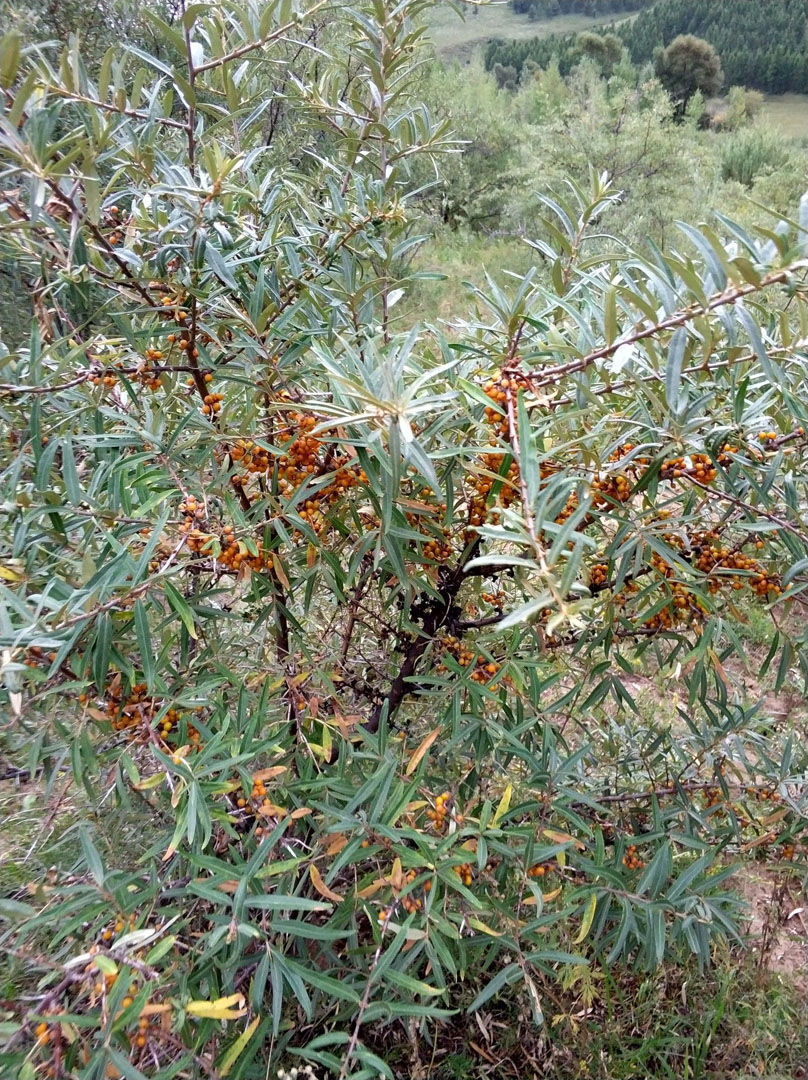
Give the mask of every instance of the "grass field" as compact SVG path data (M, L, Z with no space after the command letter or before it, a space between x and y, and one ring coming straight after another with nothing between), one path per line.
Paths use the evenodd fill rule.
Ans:
M428 20L432 39L439 54L445 59L468 61L476 48L494 37L515 40L547 36L558 33L579 32L614 20L614 14L601 18L575 14L541 21L532 21L525 15L515 15L508 4L497 3L481 7L469 7L463 18L448 2L436 7L430 14Z
M808 96L794 93L788 93L783 95L773 96L768 96L764 105L763 114L773 128L779 130L784 134L795 138L808 139Z

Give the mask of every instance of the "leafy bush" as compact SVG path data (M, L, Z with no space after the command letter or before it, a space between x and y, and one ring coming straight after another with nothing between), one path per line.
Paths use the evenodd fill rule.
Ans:
M452 334L398 324L395 307L412 284L414 162L439 163L457 145L419 102L416 68L423 0L356 0L328 19L326 3L276 3L190 7L161 33L183 61L173 67L143 51L107 55L92 77L72 46L59 59L6 38L2 68L2 244L36 299L30 342L3 353L0 401L5 439L0 600L5 752L11 774L81 785L76 862L0 899L4 944L24 985L3 1013L1 1064L9 1074L89 1078L189 1073L252 1078L302 1058L343 1078L394 1074L377 1052L383 1025L409 1025L416 1033L518 986L540 1023L543 986L577 968L619 964L648 969L689 954L707 965L714 941L738 934L727 856L768 844L793 857L804 827L806 750L734 693L725 660L744 646L737 633L742 599L777 619L765 661L778 686L808 666L789 616L806 590L804 260L794 227L752 235L735 225L685 230L690 254L604 254L596 247L617 194L601 174L542 199L546 219L533 247L546 272L473 291L475 313ZM639 713L629 678L644 666L680 678L686 695L648 721ZM140 814L144 851L103 851L104 814Z
M758 91L738 86L734 86L729 89L727 97L727 111L728 125L733 131L758 117L763 107L765 97Z
M721 162L723 179L735 181L749 187L761 175L775 171L785 166L789 160L789 150L778 137L760 126L735 132L726 142L723 148Z

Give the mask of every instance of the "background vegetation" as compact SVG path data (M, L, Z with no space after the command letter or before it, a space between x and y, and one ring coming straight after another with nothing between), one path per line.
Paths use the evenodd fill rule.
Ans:
M30 6L6 13L0 65L2 520L0 524L0 808L0 1072L24 1078L332 1076L803 1077L808 1059L804 906L806 856L805 439L805 144L771 129L759 93L728 85L713 102L668 83L653 50L714 24L682 20L715 5L647 4L632 23L558 39L515 64L475 57L461 68L436 59L428 31L446 58L447 12L419 1L271 2L83 10ZM537 31L603 16L577 3L496 15ZM801 51L775 16L748 31ZM650 42L637 57L622 47L632 33Z
M669 45L679 34L690 34L708 40L720 55L728 85L744 85L777 94L789 91L803 93L808 92L808 59L805 30L808 8L805 0L773 0L766 4L728 4L722 0L705 0L697 4L690 0L660 0L652 4L624 4L621 13L643 8L634 18L621 19L613 28L629 49L632 61L639 65L653 60L657 50ZM528 59L543 67L557 54L563 74L567 73L575 61L576 36L565 33L567 28L559 24L556 34L517 41L492 40L486 49L486 65L489 70L497 63L520 70ZM515 14L520 10L517 2L513 7ZM578 5L570 10L584 10Z

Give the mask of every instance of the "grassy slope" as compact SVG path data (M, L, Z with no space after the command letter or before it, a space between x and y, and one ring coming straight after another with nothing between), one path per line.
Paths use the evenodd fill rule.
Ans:
M446 59L468 61L476 47L495 37L512 40L542 37L558 33L579 32L614 20L614 15L598 18L578 14L533 22L525 15L515 15L509 6L502 3L476 8L470 8L463 19L450 4L437 6L430 14L428 20L432 39L439 54Z
M773 96L767 96L763 111L764 115L772 127L787 136L803 139L808 139L808 96L794 93L788 93L783 95Z

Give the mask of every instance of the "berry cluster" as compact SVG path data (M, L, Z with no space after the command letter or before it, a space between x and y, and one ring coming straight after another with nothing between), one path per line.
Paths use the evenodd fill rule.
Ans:
M313 478L333 473L331 481L301 503L297 510L298 515L318 534L327 528L326 511L357 485L367 481L367 477L356 461L347 456L334 453L333 444L327 444L311 433L319 421L315 415L292 410L289 414L290 426L285 430L290 440L283 453L277 456L277 479L279 493L283 499L291 500L301 486ZM252 474L265 474L272 466L271 454L251 442L239 442L232 452L233 460L244 463L248 473L240 479L244 485Z
M516 372L500 373L484 387L484 392L493 404L485 407L484 414L486 421L492 425L496 434L505 439L509 432L509 424L507 416L507 402L509 393L515 398L516 393L529 389L528 380L520 373Z
M124 236L123 229L128 225L128 221L122 220L120 208L115 204L106 209L104 217L104 224L109 231L107 239L111 246L118 246L123 242Z
M641 869L645 867L645 862L639 857L637 846L632 844L628 846L622 860L623 865L629 870L633 871Z
M455 872L460 878L463 885L467 887L471 886L473 879L473 869L471 863L463 863L453 868Z
M766 598L770 592L777 596L780 592L780 587L761 566L759 562L737 549L733 550L716 544L699 550L693 562L698 569L711 576L707 588L712 592L717 592L723 584L729 584L733 590L739 590L749 585L757 595ZM719 574L720 571L738 571L738 574Z
M263 551L259 551L255 554L250 554L245 545L237 540L234 527L230 525L224 525L220 539L221 547L221 553L218 558L220 564L237 575L243 567L247 567L254 571L260 571L266 567L269 558Z
M589 568L590 587L596 589L603 588L609 580L609 566L605 563L596 563Z
M434 829L438 833L442 832L446 826L451 798L450 792L446 791L436 797L434 810L430 809L426 810L426 817L432 821Z
M234 462L238 462L240 466L246 469L248 474L266 474L270 466L270 459L269 452L252 441L239 439L230 451L231 456ZM249 478L247 475L241 482L246 483Z
M131 686L127 695L123 692L120 678L115 678L107 689L106 702L106 713L110 718L113 730L120 731L140 727L147 715L153 711L154 702L149 694L146 683L137 683Z
M123 916L118 917L113 930L109 927L100 934L102 944L92 944L87 951L90 959L71 981L71 994L74 1000L51 1003L39 1013L40 1017L33 1030L35 1045L48 1054L43 1074L49 1077L67 1075L62 1071L63 1057L74 1041L73 1026L65 1024L63 1016L86 1010L90 1012L97 1009L99 1001L104 1004L120 977L118 973L102 970L100 960L105 943L111 941L114 935L135 927L136 919L134 915L125 921ZM141 1007L136 1026L127 1032L132 1049L140 1051L148 1045L153 1022L160 1024L166 1029L171 1022L171 1007L167 1004L159 1004L147 998ZM131 975L115 1019L122 1016L134 1005L136 996L142 991L138 975Z
M748 795L756 798L762 802L776 803L780 801L780 794L774 789L766 787L759 788L753 787L748 787L747 790Z
M653 629L668 629L702 619L707 610L703 602L682 582L674 580L674 570L662 557L655 553L651 556L651 566L664 580L670 593L670 603L645 621L643 625Z
M279 488L282 495L288 498L292 496L301 484L320 471L320 453L322 445L321 440L311 434L318 422L314 415L291 411L289 417L293 430L293 438L286 450L278 459Z
M52 663L55 659L57 654L53 651L46 653L38 646L32 646L27 651L27 657L24 662L27 667L35 668Z
M593 505L600 506L610 503L624 503L629 499L632 488L632 483L626 475L620 474L615 475L609 474L603 474L593 479L591 486L593 495Z
M499 518L498 512L489 513L489 502L493 489L498 485L497 500L498 507L506 508L512 504L518 496L520 475L518 464L514 461L510 461L504 475L502 471L506 455L498 450L481 454L479 460L481 468L486 471L472 476L472 493L467 503L469 535L476 535L473 530L489 521L495 524Z
M548 863L542 863L531 866L527 871L528 876L532 878L543 878L553 872L553 866Z
M160 373L152 368L147 367L138 373L138 377L144 386L153 391L160 389L162 384ZM148 347L145 352L145 357L149 365L153 365L163 359L163 353L161 349L154 347Z
M723 794L719 788L715 787L709 787L704 790L702 794L703 807L708 808L721 805L725 802Z
M504 592L500 591L494 593L484 592L481 593L481 600L486 603L499 610L503 609L506 598Z
M154 720L162 711L164 704L163 700L150 694L146 683L134 683L125 694L120 674L113 676L106 690L104 699L105 711L113 729L118 732L126 732L133 738L139 737L146 738ZM159 733L164 741L174 734L179 735L178 729L183 719L183 713L172 707L165 711L158 723ZM195 750L200 750L203 746L201 732L185 717L187 743ZM77 700L82 704L87 704L90 699L88 693L80 693ZM198 706L195 711L200 712L202 706Z
M444 528L440 537L434 537L429 539L423 544L422 551L422 555L426 560L437 563L446 563L451 557L453 550L450 540L450 531Z
M717 473L716 467L707 455L700 453L696 453L691 455L669 459L663 463L660 473L662 479L675 480L687 477L691 477L704 484L710 484L715 480Z
M662 538L697 570L706 576L706 590L716 595L723 587L736 591L749 587L756 596L764 600L781 594L781 584L758 560L742 551L743 546L751 542L759 552L766 544L760 539L744 537L740 544L731 547L722 541L720 534L715 528L686 533L665 533ZM663 581L669 596L669 602L642 623L650 629L667 630L694 623L700 623L707 611L706 605L686 584L675 579L674 568L660 555L652 553L649 566ZM618 605L625 607L631 597L639 592L637 581L628 581L614 598ZM608 578L608 567L597 563L591 570L591 585L596 588L601 587ZM660 513L658 518L664 518L666 514Z
M442 652L454 656L459 666L465 668L472 667L471 680L479 684L485 684L491 682L501 670L501 665L478 653L453 635L447 635L442 638L440 643ZM442 672L447 670L446 665L440 661L436 666L436 670Z
M104 375L96 374L90 377L90 383L97 386L103 386L108 389L112 388L117 385L118 380L116 376L107 371ZM122 365L118 364L116 366L120 367Z
M210 393L204 396L203 403L201 409L202 413L207 416L214 416L218 415L221 409L221 403L223 400L223 395L218 393Z
M409 914L414 913L421 910L423 906L422 900L410 893L402 897L401 904L405 911ZM404 881L405 885L411 885L417 876L416 870L412 869L405 876Z
M286 808L272 802L269 797L265 781L270 775L274 775L274 770L266 770L253 775L249 795L241 794L233 800L235 807L240 813L242 821L255 824L255 834L258 839L265 834L271 832L275 822L267 826L257 823L259 817L265 820L272 819L276 820L286 816L288 812Z
M206 517L205 507L201 499L189 494L180 505L179 511L184 517L179 527L180 534L186 536L186 542L189 551L196 553L202 552L210 542L210 535L196 526Z

